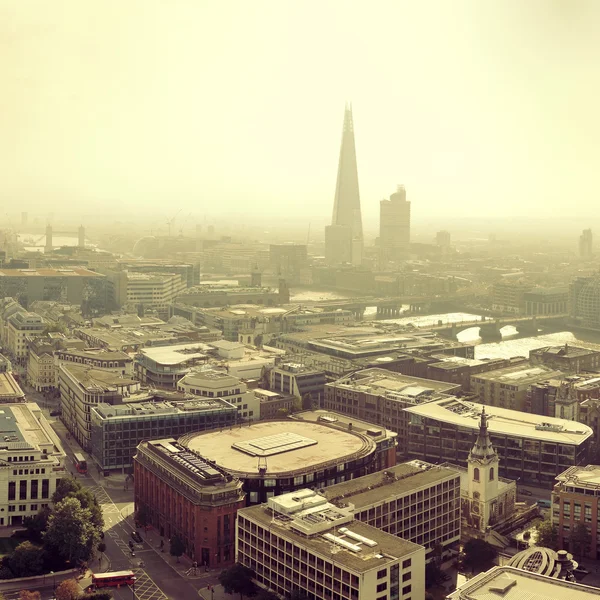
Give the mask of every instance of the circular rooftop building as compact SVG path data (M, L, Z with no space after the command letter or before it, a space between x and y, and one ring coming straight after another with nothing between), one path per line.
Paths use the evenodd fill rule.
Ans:
M204 457L243 481L249 505L266 502L269 497L305 488L317 489L364 475L376 469L377 451L376 441L364 434L349 430L341 430L320 423L286 420L264 422L225 430L194 433L186 435L179 439L179 443Z
M572 572L578 565L573 559L572 555L563 550L557 552L549 548L533 546L515 554L512 558L506 565L542 575L560 579L571 579L573 575Z

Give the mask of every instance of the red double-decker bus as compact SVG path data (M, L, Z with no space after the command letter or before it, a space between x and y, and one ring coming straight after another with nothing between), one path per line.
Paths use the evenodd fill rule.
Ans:
M82 474L87 474L87 463L85 457L80 453L75 452L73 456L74 463L77 471Z
M122 585L132 585L136 582L136 577L133 571L115 571L117 572L98 573L92 574L92 585L94 588L113 587L118 587Z

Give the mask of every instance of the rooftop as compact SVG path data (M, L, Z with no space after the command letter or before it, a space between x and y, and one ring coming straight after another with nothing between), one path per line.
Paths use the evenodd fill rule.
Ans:
M48 268L26 269L0 269L0 277L56 277L60 278L65 277L89 277L102 278L105 276L82 267L74 267L72 268L64 268L56 269Z
M113 405L105 403L100 403L91 409L103 420L116 418L120 419L130 417L135 419L142 416L146 416L174 414L187 414L193 412L201 413L213 411L221 411L225 409L238 410L231 403L219 398L212 399L196 398L188 399L181 401L165 401L159 402L145 401L132 404Z
M599 353L599 351L594 349L572 346L565 344L566 345L554 346L549 346L530 350L530 355L549 355L556 356L577 357L593 355Z
M8 399L20 399L26 396L14 378L12 374L8 372L0 373L0 401Z
M341 431L323 424L287 420L260 422L247 426L212 432L202 432L185 436L180 440L182 444L214 461L229 472L252 477L260 476L258 467L259 457L268 456L266 477L287 476L291 473L322 469L326 463L337 463L371 454L375 449L375 442L366 436L353 432Z
M459 473L449 468L435 465L421 461L410 461L387 469L382 472L373 473L325 488L323 495L331 502L335 504L350 502L358 510L372 505L381 503L386 499L397 497L431 486L448 479L458 477Z
M562 377L563 373L544 366L531 366L526 364L524 365L511 366L482 373L473 376L474 380L492 381L496 383L502 383L521 386L526 386L545 379Z
M197 342L189 344L178 344L146 347L141 349L140 353L157 363L163 365L177 365L198 359L208 359L207 352L211 352L212 348L206 344Z
M522 570L514 567L503 566L494 568L471 579L447 597L450 600L561 600L567 599L572 600L598 600L598 588L573 583Z
M94 368L89 366L75 363L66 363L62 362L61 368L68 372L78 383L83 388L89 392L99 393L116 391L118 387L133 386L139 386L140 382L132 378L123 376L119 374L106 370Z
M488 429L492 435L507 435L513 437L533 439L554 443L560 443L577 446L594 434L589 426L577 422L486 405L485 409L488 416ZM479 431L479 421L483 405L453 397L449 397L405 408L408 413L470 429L474 431Z
M247 518L302 547L308 548L310 552L321 556L328 561L335 560L336 565L342 566L355 572L362 573L381 568L392 562L423 550L423 547L361 522L353 520L351 511L341 509L330 504L321 496L310 490L300 490L288 494L284 494L270 499L269 503L239 510L240 516Z
M557 481L571 487L577 488L600 489L600 465L588 465L586 466L574 466L567 469L556 477Z

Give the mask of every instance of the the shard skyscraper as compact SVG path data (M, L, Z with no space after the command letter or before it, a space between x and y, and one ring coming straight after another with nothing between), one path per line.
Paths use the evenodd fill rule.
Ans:
M352 111L351 106L347 105L345 111L341 146L340 151L332 221L331 226L327 227L325 232L326 242L326 257L329 264L351 263L357 265L361 263L362 259L363 237L355 144Z

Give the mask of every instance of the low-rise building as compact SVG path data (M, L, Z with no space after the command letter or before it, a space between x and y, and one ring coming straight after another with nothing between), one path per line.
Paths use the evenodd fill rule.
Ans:
M530 350L529 357L531 364L538 365L543 365L547 367L569 373L578 373L581 371L597 371L600 366L600 351L573 346L566 344L563 346L551 346Z
M227 401L237 407L239 421L251 421L260 419L260 400L252 390L248 390L247 384L239 379L225 372L212 369L204 369L190 372L177 382L177 389L182 392L206 398L220 398Z
M461 385L412 377L383 369L373 368L356 372L325 385L324 409L337 412L384 426L398 434L398 452L405 455L407 451L407 431L409 415L403 410L407 407L428 402L446 395L460 391Z
M352 431L344 431L321 422L304 422L288 419L282 420L260 421L247 426L220 431L189 434L177 440L184 446L200 454L243 481L248 504L262 503L273 496L307 487L319 488L374 472L379 456L377 443L368 435Z
M22 525L25 518L36 514L38 510L51 504L51 499L59 481L67 475L64 464L65 454L59 440L36 403L22 403L20 404L2 404L0 412L0 426L4 437L0 444L0 460L4 468L0 469L0 526L11 526Z
M27 337L42 334L46 326L42 318L38 315L34 313L23 311L19 311L8 317L6 348L15 360L16 365L26 366L29 351Z
M91 422L90 451L99 468L105 470L130 468L137 445L143 440L162 438L170 435L179 436L193 432L232 427L237 421L237 409L225 400L191 398L167 401L156 401L153 396L147 396L146 401L114 405L101 403L93 407L90 413Z
M25 394L13 376L11 372L0 372L0 404L21 402L25 401Z
M107 370L111 372L125 376L133 376L133 360L131 356L124 352L120 351L112 351L104 349L93 349L59 349L54 352L54 358L57 366L63 363L67 364L71 363L85 365L99 369Z
M523 293L524 315L565 315L568 313L569 291L568 287L552 287L548 288L542 287L536 287Z
M579 552L580 548L574 548L571 538L573 533L579 525L585 525L589 535L589 543L586 548L581 549L585 557L595 560L600 559L600 465L572 466L556 477L556 483L552 492L552 521L557 526L559 547Z
M139 381L109 371L73 363L73 364L60 364L58 382L61 400L62 420L66 427L81 446L87 451L91 451L91 409L101 403L114 404L121 404L124 397L140 393L141 385Z
M235 562L235 527L237 511L245 505L242 483L213 464L209 463L201 456L180 445L172 438L151 441L146 440L140 443L134 458L135 505L137 510L146 509L150 523L167 540L176 535L183 541L186 554L201 567L222 568Z
M525 410L528 389L532 385L549 379L562 377L564 373L541 365L531 366L525 363L491 371L471 376L471 391L479 396L481 402L487 405L521 411Z
M270 389L292 395L298 399L304 409L309 409L314 406L321 407L323 401L326 376L324 371L306 366L300 363L294 362L284 362L271 369L270 374Z
M519 315L524 313L525 309L525 293L530 291L534 286L529 283L521 281L515 281L510 278L506 278L493 284L492 293L492 310L503 313Z
M574 600L596 600L598 593L598 588L546 576L509 566L495 567L468 580L455 591L448 595L446 600L473 600L481 598L500 598L504 600L522 600L526 598L549 600L563 600L567 598Z
M459 473L452 468L432 465L421 461L413 461L390 467L384 470L325 488L322 493L333 504L339 507L351 506L355 519L412 542L425 546L428 560L432 559L432 549L439 544L444 551L458 548L461 532L461 482Z
M354 519L352 509L340 508L328 502L326 498L308 488L269 499L268 504L243 509L238 512L236 544L236 554L240 563L254 570L259 583L281 595L288 595L297 590L307 593L316 600L354 600L365 599L382 600L391 598L422 599L425 593L424 548Z
M257 388L252 391L260 404L259 408L261 420L272 419L276 418L279 419L293 412L295 407L296 397L289 395L285 395L274 391Z
M140 349L135 358L135 375L141 382L158 388L171 389L177 389L179 382L193 367L208 363L211 348L205 344L197 343L193 344L182 344L153 346Z
M552 484L557 474L572 466L586 464L593 433L591 428L581 423L490 406L485 406L486 412L489 416L488 427L491 441L502 459L499 469L501 475L510 479L541 486L548 486ZM410 457L436 463L450 462L454 464L466 464L479 427L482 405L453 397L449 397L405 408L410 420L408 430L408 452Z

